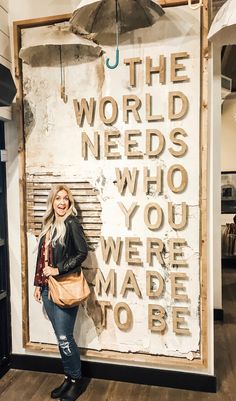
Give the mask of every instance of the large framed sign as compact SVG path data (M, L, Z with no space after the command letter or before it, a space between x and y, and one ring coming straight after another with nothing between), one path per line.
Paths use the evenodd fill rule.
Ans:
M46 199L52 183L65 182L70 186L78 203L79 215L91 248L83 267L91 288L91 297L80 307L76 325L76 337L83 354L88 358L156 367L181 365L183 369L206 367L207 357L206 236L206 143L204 95L205 61L201 44L203 25L200 10L193 10L186 6L166 7L166 14L151 27L123 34L120 39L120 63L116 69L108 69L105 64L106 57L113 57L114 47L106 42L101 43L104 53L95 58L80 54L76 45L63 49L63 67L59 61L57 47L37 56L33 64L23 61L21 71L24 123L22 131L22 199L26 205L22 218L23 279L24 291L24 333L25 347L47 351L54 349L56 341L49 322L40 305L33 300L33 280L35 265L37 237L40 231L42 216L46 208ZM17 47L28 48L43 29L62 22L55 19L18 26L21 42ZM66 98L60 96L60 79L63 70Z

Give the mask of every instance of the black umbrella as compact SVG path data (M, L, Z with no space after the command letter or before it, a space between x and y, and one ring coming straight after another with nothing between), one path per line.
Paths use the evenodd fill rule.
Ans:
M107 34L116 33L116 60L114 65L110 64L109 59L107 59L106 64L109 68L116 68L119 62L118 37L119 33L123 33L150 26L154 24L160 16L164 15L164 11L160 5L154 0L101 0L93 3L91 0L82 0L78 8L73 13L69 22L73 32L82 35L87 35L95 37L99 34L103 33Z
M79 6L73 13L69 22L74 33L83 34L114 33L116 24L116 0L102 0L88 3L88 0L82 0ZM119 33L123 33L150 26L154 24L160 16L164 14L163 8L153 0L117 0L118 15L119 23Z

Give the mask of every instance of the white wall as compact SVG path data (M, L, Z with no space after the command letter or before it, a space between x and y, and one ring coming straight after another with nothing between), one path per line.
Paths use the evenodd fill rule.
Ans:
M13 0L9 0L9 12L10 20L12 21L28 19L59 15L64 14L71 13L77 6L80 0L50 0L52 1L44 0L39 1L35 0L19 0L21 1Z
M0 0L0 63L9 69L11 69L11 62L10 41L9 31L8 18L8 0ZM3 120L10 120L11 118L11 107L0 107L0 119Z
M210 180L209 197L209 221L210 225L209 230L209 262L212 267L213 277L214 305L215 309L222 309L222 286L221 263L221 233L220 229L221 223L221 209L220 193L221 179L220 156L221 142L220 138L221 128L221 70L220 47L216 46L212 46L212 57L210 60L210 64L211 68L209 72L210 92L209 101L210 113L209 117L210 123L210 135L209 176Z

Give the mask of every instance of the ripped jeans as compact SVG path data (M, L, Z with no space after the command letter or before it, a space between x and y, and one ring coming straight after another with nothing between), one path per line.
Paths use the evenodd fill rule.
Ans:
M55 334L57 338L59 349L64 369L64 373L74 379L79 379L81 376L81 366L80 355L79 350L73 336L74 327L78 309L78 306L70 308L62 308L58 306L52 301L48 299L48 287L44 286L42 289L42 298L44 307L53 327Z

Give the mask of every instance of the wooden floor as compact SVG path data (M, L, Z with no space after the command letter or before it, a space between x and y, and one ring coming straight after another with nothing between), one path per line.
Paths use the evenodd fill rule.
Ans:
M205 393L174 389L109 381L103 380L91 379L86 391L79 398L80 401L194 401L236 401L236 269L229 268L223 270L223 291L224 323L219 322L215 323L215 362L217 379L219 388L217 393ZM0 381L0 401L47 401L51 400L49 392L61 382L63 376L54 374L42 373L14 370L10 370Z

